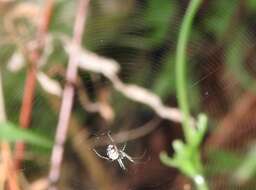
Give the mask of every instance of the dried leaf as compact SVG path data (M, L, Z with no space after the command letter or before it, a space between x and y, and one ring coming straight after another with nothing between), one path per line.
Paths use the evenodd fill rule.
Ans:
M18 51L14 53L9 60L7 65L7 69L12 72L17 72L22 69L25 65L25 62L24 57L21 52L18 52Z
M37 78L41 86L45 91L49 93L57 96L61 96L62 94L62 89L60 85L57 81L52 79L42 72L38 72L37 74Z

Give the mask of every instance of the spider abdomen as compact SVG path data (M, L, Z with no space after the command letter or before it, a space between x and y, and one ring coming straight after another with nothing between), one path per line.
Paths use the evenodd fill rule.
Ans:
M119 158L120 155L119 154L118 150L115 149L114 145L108 145L107 150L107 155L111 160L115 160Z

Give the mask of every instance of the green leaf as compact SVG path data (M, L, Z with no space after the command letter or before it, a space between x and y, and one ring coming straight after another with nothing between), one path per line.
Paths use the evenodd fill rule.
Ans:
M160 159L162 163L170 167L174 167L178 168L178 164L175 159L169 157L166 152L161 152L160 155Z
M4 122L6 123L0 123L0 139L13 142L18 141L24 141L27 143L31 143L29 144L40 146L46 148L51 148L52 144L53 143L49 140L37 134L36 134L29 130L20 128L13 124L9 122Z
M179 154L180 153L184 152L186 147L184 143L180 140L174 140L172 144L175 151L175 152Z
M202 113L201 112L198 116L197 124L196 128L197 127L193 136L193 138L191 144L194 146L199 146L203 139L206 131L207 129L207 122L208 120L206 115Z

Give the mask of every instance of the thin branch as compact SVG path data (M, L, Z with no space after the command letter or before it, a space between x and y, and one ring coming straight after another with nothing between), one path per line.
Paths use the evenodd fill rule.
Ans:
M128 84L123 83L116 75L110 78L109 78L113 84L115 89L121 93L128 98L133 100L134 101L144 104L148 106L156 112L160 117L176 122L181 122L182 118L182 115L179 109L175 108L168 107L164 105L159 97L155 94L146 89L143 88L136 85Z
M68 54L72 54L73 49L77 47L77 54L78 64L79 68L88 71L104 75L108 79L111 81L115 90L119 92L128 98L132 100L148 106L156 112L156 114L164 119L168 119L168 120L180 123L182 122L182 114L180 110L176 108L165 106L159 96L148 90L142 87L132 84L126 84L118 77L118 73L120 69L119 63L112 59L106 58L102 56L97 55L97 54L82 48L81 46L74 47L68 36L58 33L56 34L52 34L48 36L48 41L50 44L52 39L58 39L62 42L65 49ZM96 111L100 111L96 104L92 105L86 104L88 105L83 105L87 111L91 111L93 109ZM190 123L193 128L195 124L194 118L190 116ZM73 84L76 84L77 81L72 81ZM87 101L83 101L84 104Z
M26 79L24 92L21 110L19 120L20 126L23 128L28 128L30 123L31 119L32 106L34 97L34 93L36 85L36 68L33 66L31 66L27 71L27 77ZM24 156L25 144L22 142L17 142L15 148L15 164L17 169L19 169Z
M120 69L119 64L115 60L103 57L96 54L85 49L83 49L79 46L77 46L78 51L77 53L79 68L88 71L104 75L108 79L111 81L115 90L121 93L128 98L132 100L143 104L148 106L155 111L158 115L164 119L168 119L168 120L181 123L182 121L182 114L180 110L176 108L165 106L159 96L148 90L142 87L132 84L126 84L118 77L118 73ZM62 42L64 47L68 54L71 54L74 47L71 42L69 38L65 35L61 34L47 36L50 39L57 38ZM195 124L194 118L190 117L190 123L192 128ZM85 109L90 112L90 110L87 104ZM74 85L77 82L72 81ZM95 104L94 107L95 110Z
M29 64L27 71L27 75L25 83L24 92L21 109L19 120L20 126L23 128L28 128L30 124L31 120L31 116L33 107L33 101L35 93L36 83L37 62L40 60L41 55L40 51L43 47L44 42L46 34L50 20L51 13L53 8L53 0L47 0L45 6L42 16L42 20L38 28L37 37L36 42L37 40L37 48L33 49L34 50L30 53L28 58ZM20 168L21 161L23 160L24 154L25 144L22 142L18 142L16 143L15 152L15 162L16 168Z
M57 189L56 184L58 182L60 175L61 164L63 157L64 147L63 147L66 140L67 133L68 129L69 121L72 109L74 93L74 88L72 85L76 80L78 64L78 54L77 47L80 46L82 39L87 12L88 8L89 0L80 0L78 5L78 9L75 22L73 38L72 43L72 49L69 56L69 60L68 67L66 75L67 82L64 89L63 94L59 117L55 139L55 143L53 149L51 159L51 166L49 174L49 181L50 183L49 190L53 190Z
M102 74L112 82L114 88L128 98L134 101L144 104L148 106L156 112L160 117L176 122L182 122L182 115L179 109L170 107L164 105L160 98L155 94L144 88L131 84L126 84L121 81L118 76L118 73L120 69L119 64L115 60L107 58L97 55L97 54L81 48L82 47L78 47L78 58L79 68L96 73ZM63 35L58 35L58 37L63 43L66 51L70 54L73 48L67 36ZM191 122L194 126L194 120L191 116Z
M83 86L81 77L77 74L77 79L75 84L79 101L84 110L91 113L97 113L104 119L108 122L114 121L113 120L115 115L113 110L111 106L109 104L106 97L106 89L100 90L99 91L98 101L96 102L92 102L87 95L86 89ZM65 69L62 65L57 65L48 70L47 75L42 72L38 72L37 77L38 81L43 89L48 93L51 94L61 97L63 91L60 84L57 80L52 79L53 76L57 75L61 77L65 78Z
M115 60L105 58L89 51L88 50L84 50L80 48L79 57L79 67L82 69L93 72L102 74L112 82L114 88L128 98L134 101L144 104L148 106L156 112L160 117L176 122L182 122L182 115L179 109L170 107L164 105L160 98L155 94L144 88L131 84L126 84L121 81L118 76L118 71L120 70L119 65ZM70 52L71 49L69 43L64 39L67 51ZM191 118L191 122L194 122L193 118Z
M83 109L87 111L88 112L95 113L99 113L99 114L105 121L109 122L113 121L114 117L115 116L114 111L106 99L105 96L107 96L105 92L105 95L104 92L105 89L101 90L103 89L99 90L98 102L92 102L87 95L86 90L83 86L80 77L77 78L79 79L77 83L78 83L77 90L78 88L78 98ZM102 93L103 95L104 94L104 98L103 97Z
M3 180L1 185L4 187L5 182L5 178L6 178L8 187L10 190L19 190L19 187L17 181L17 174L14 165L13 160L11 155L11 151L10 147L8 143L2 141L1 144L1 159L2 163L4 166L4 171L3 171L6 176L1 179ZM3 89L2 82L2 72L0 67L0 123L5 122L7 118L5 110L5 105Z
M2 162L6 163L7 166L5 171L7 176L7 183L8 189L13 190L18 190L20 189L18 183L18 179L14 163L13 164L13 159L11 154L11 150L9 144L6 142L1 142L1 152Z

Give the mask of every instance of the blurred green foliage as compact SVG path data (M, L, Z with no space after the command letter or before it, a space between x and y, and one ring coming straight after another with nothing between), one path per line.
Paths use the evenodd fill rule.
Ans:
M52 142L44 137L35 133L34 133L27 129L23 129L11 123L7 122L3 123L0 123L0 139L2 140L14 142L21 141L46 148L51 148L52 144Z
M222 174L226 174L230 173L234 171L234 168L236 168L241 164L243 157L242 155L237 154L230 151L218 150L213 150L215 151L210 151L208 152L209 160L206 168L205 169L206 175L209 176L214 176L217 172L220 176Z
M207 117L204 115L199 115L198 122L197 126L196 124L197 129L194 131L192 136L191 141L185 143L180 140L174 140L172 145L174 149L175 152L173 158L168 157L165 153L161 153L160 157L162 162L167 165L172 167L176 167L177 168L186 175L193 179L197 176L203 174L203 167L201 161L199 150L200 150L200 146L203 140L207 127Z
M256 9L256 2L253 0L247 0L246 3L246 4L248 8L251 12L255 13Z
M245 63L246 58L248 55L247 54L253 46L250 42L251 36L245 32L247 31L242 27L234 34L235 37L230 44L228 44L226 59L227 66L232 73L236 76L241 86L247 90L255 92L256 88L255 89L255 84L253 76L246 70L245 66L246 62Z
M224 36L223 37L224 34L228 29L230 23L238 6L239 2L239 0L231 0L227 1L218 0L214 1L210 1L211 5L209 10L207 10L207 12L204 18L205 22L204 21L204 26L207 32L209 32L214 35L217 39L218 40L222 40Z
M233 173L234 178L242 183L248 182L251 179L256 176L256 164L255 160L256 154L256 148L254 143L244 156L241 163L238 165L236 170L234 174Z
M153 91L162 98L165 103L174 106L176 98L175 84L175 50L181 19L186 9L186 1L170 0L146 0L142 1L128 0L107 2L102 0L94 0L91 5L82 46L102 55L113 58L119 62L121 66L120 78L127 83L135 83ZM246 61L249 51L254 47L255 39L255 19L249 19L255 17L256 5L256 0L246 0L244 6L237 0L217 0L206 2L199 11L188 46L187 55L189 60L187 82L192 116L205 108L209 111L209 122L218 124L222 118L211 118L211 112L219 110L211 110L213 106L212 99L221 97L208 98L201 89L211 88L213 82L205 83L211 77L216 72L221 71L219 76L231 73L234 80L225 81L224 89L238 81L239 97L242 93L255 88L255 70L249 73ZM53 109L48 97L39 85L36 90L32 119L31 128L26 131L17 129L13 124L4 125L8 127L0 127L0 136L5 139L14 141L19 139L35 145L49 147L54 136L58 115ZM146 107L130 101L112 89L110 83L101 76L97 76L88 72L80 71L80 75L91 99L97 101L98 97L97 90L103 87L107 87L111 94L109 101L116 114L115 121L110 125L116 130L122 130L122 126L128 126L153 115L153 111ZM5 68L13 53L20 50L16 42L2 43L10 37L3 26L0 30L0 53L1 67L3 71L5 101L8 118L11 123L18 123L20 108L22 101L26 67L15 73L11 72ZM231 179L233 169L237 168L238 178L255 179L255 167L252 154L248 150L248 158L225 150L218 153L209 154L209 159L215 162L206 167L207 177L215 176L222 173L228 173ZM60 0L56 3L50 25L50 32L56 35L63 34L72 36L76 3L78 1ZM178 167L185 173L193 173L194 169L191 165L191 161L199 152L199 145L203 140L202 133L195 133L199 136L194 138L197 147L185 144L180 141L175 141L173 145L175 150L174 160L169 160L170 165ZM55 41L53 45L55 49L47 61L47 65L40 69L47 72L56 65L66 67L68 58L61 44ZM85 113L76 97L75 101L74 112L82 124L90 124L95 132L98 125L103 126L102 122L97 115ZM222 49L223 55L216 55L221 58L217 62L214 57L208 57L209 51L217 47ZM0 22L2 24L6 12L16 5L26 1L17 1L8 8L1 11ZM60 76L55 76L63 86L65 80ZM218 83L216 91L221 90L223 84ZM34 152L38 147L30 146L30 150ZM37 160L33 160L34 164L41 165ZM236 19L238 14L243 19ZM200 164L195 163L196 167L200 168ZM29 36L25 34L17 37ZM212 128L213 132L217 125Z

